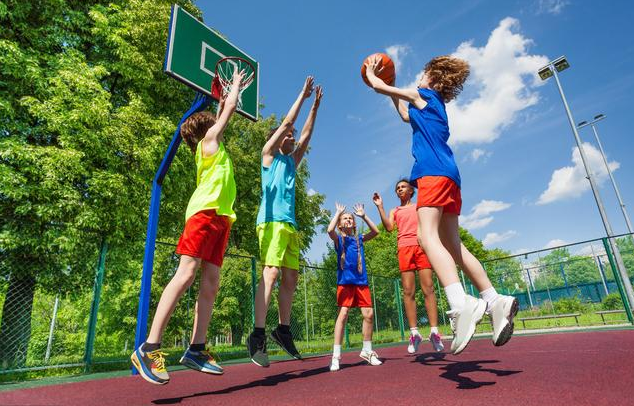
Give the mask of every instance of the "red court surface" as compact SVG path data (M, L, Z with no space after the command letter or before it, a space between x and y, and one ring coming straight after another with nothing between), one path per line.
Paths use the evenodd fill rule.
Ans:
M329 356L313 358L303 361L274 362L268 369L251 364L228 365L223 376L210 376L188 370L171 373L171 382L164 386L156 386L132 376L57 385L0 393L0 405L241 405L402 405L427 404L435 406L450 405L541 405L634 405L634 330L615 331L583 332L514 337L505 347L495 348L488 339L474 340L460 356L431 353L429 343L422 343L419 355L408 355L404 346L377 349L378 354L386 362L381 366L367 366L354 351L343 354L341 371L329 372Z

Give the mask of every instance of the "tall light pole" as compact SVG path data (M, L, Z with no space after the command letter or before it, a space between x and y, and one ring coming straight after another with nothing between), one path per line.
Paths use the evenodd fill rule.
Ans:
M595 125L597 122L607 117L603 114L599 114L594 117L593 121L589 122L583 121L578 124L578 130L589 125L592 129L597 143L601 152L602 158L611 181L614 189L626 223L628 231L631 235L633 232L633 228L620 193L615 180L612 172L609 167L607 159Z
M632 307L634 304L634 293L632 286L617 245L613 237L614 234L608 219L592 172L587 162L587 159L571 112L564 94L560 81L558 77L558 73L570 67L569 63L564 56L551 61L545 66L538 70L538 74L543 81L554 76L569 121L587 176L605 229L607 234L609 243L616 260L616 266L625 287L626 297Z

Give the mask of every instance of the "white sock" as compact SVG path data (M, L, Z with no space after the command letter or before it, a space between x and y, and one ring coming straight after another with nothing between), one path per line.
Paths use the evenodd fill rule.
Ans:
M493 286L481 292L480 293L481 298L487 302L490 306L497 298L498 294Z
M333 357L340 357L341 355L341 345L335 345L337 344L333 345Z
M363 341L363 345L362 350L367 352L371 352L372 350L372 342L370 341Z
M413 336L420 335L419 331L418 331L417 327L411 327L410 330L410 335Z
M430 334L435 333L435 334L439 334L439 331L437 326L432 326L430 330Z
M464 307L466 296L466 294L461 283L460 282L456 282L449 285L444 288L451 310L458 310Z

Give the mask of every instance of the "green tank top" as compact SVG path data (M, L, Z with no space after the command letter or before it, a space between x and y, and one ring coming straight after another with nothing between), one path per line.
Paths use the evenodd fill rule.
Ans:
M190 199L186 212L186 221L193 215L200 211L204 210L215 209L217 214L227 216L233 224L236 219L236 215L233 209L233 205L236 197L236 186L232 161L225 149L223 143L220 143L217 151L212 155L208 157L203 157L202 152L202 143L199 142L196 149L195 158L197 170L197 187Z

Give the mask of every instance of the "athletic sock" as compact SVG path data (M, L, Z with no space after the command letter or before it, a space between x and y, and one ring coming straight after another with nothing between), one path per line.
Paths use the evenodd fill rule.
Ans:
M410 330L410 335L413 336L420 335L419 331L418 331L417 327L411 327Z
M480 293L481 298L487 302L489 306L496 300L499 295L498 294L493 286L481 292Z
M363 345L362 350L367 352L371 352L372 350L372 341L363 341Z
M265 335L265 328L261 328L255 327L254 330L254 336L259 337L264 337Z
M199 344L190 344L189 346L189 350L195 352L200 352L205 350L205 344L203 343Z
M451 310L459 310L463 308L465 303L466 294L460 282L456 282L444 287L444 288Z
M160 349L161 343L154 343L144 342L141 346L141 350L145 353L154 351Z
M439 334L439 331L437 326L432 326L430 330L430 334Z
M277 329L281 332L286 334L290 334L290 325L278 324L278 325Z
M337 344L333 345L333 357L340 357L341 355L341 345L335 345Z

